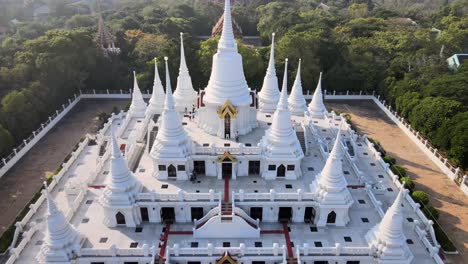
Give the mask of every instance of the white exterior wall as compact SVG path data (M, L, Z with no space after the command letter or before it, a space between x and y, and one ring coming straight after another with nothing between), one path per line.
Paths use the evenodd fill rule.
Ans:
M222 119L218 116L217 111L221 106L213 105L206 103L204 107L199 108L198 113L199 122L198 126L203 129L208 133L219 137L224 138L225 134L224 127L224 119ZM231 119L231 125L230 134L231 138L235 138L237 131L239 135L244 135L250 132L258 126L256 118L256 109L252 107L248 106L235 106L238 111L236 117Z

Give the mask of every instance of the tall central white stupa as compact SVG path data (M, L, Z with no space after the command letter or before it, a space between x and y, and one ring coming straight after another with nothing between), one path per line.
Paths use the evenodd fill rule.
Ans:
M217 53L213 57L211 76L207 86L200 99L199 120L199 126L208 133L227 138L233 138L237 135L245 135L257 126L255 103L254 97L255 95L249 88L245 79L241 56L238 52L233 32L231 15L230 0L225 0L224 20L223 29L218 45Z

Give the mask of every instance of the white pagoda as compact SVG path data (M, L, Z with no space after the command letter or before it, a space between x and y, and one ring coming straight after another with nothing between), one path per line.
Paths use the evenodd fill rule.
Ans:
M301 59L299 59L298 67L296 77L288 100L289 106L289 108L292 114L298 116L303 116L305 111L307 110L306 101L304 97L301 78Z
M177 111L182 112L187 112L191 111L195 106L197 94L194 90L188 68L186 62L183 41L183 33L180 33L181 42L180 51L181 52L180 59L179 75L177 79L177 86L175 91L173 95Z
M264 78L263 85L261 90L258 94L259 106L259 111L267 113L274 113L278 103L280 95L280 92L278 86L278 80L276 74L275 64L274 49L275 49L274 40L275 35L276 34L272 33L272 41L269 62L266 74Z
M153 175L160 179L174 178L178 180L188 180L188 172L192 167L190 163L191 142L186 132L182 126L182 124L180 116L176 109L171 87L169 70L167 62L169 58L165 57L166 71L166 94L164 106L164 110L160 118L160 123L159 130L151 150L151 156L154 161L155 170Z
M250 132L258 126L256 117L255 92L250 90L245 79L241 56L238 52L237 47L232 28L231 9L229 1L225 1L224 19L223 30L218 45L217 53L213 57L212 70L208 85L204 91L202 91L199 103L199 127L208 133L223 138L234 138L239 135L244 135Z
M258 94L248 88L232 31L230 0L225 0L224 23L208 86L189 101L189 95L194 95L181 43L181 63L176 91L172 93L168 62L165 57L166 81L164 90L156 67L151 98L147 107L135 78L130 110L112 116L96 137L87 137L72 154L43 197L30 206L31 210L22 221L16 223L15 240L9 252L7 263L30 264L134 264L160 263L171 264L218 264L233 263L256 264L322 264L327 263L350 264L414 264L443 263L432 224L405 192L394 175L365 136L358 136L342 116L326 110L321 89L321 77L312 98L303 95L300 64L292 90L288 97L287 58L280 92L278 88L274 62L274 40L262 91ZM194 101L196 113L181 115ZM306 107L305 98L313 101Z

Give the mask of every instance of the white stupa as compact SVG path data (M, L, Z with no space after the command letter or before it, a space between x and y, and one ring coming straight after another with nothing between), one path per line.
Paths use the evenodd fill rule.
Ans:
M248 87L244 74L241 55L238 52L233 32L231 15L230 0L225 0L224 20L223 29L218 45L217 53L213 57L212 70L210 78L207 86L201 97L201 106L199 110L199 116L198 123L199 127L203 128L207 133L227 138L233 138L237 135L243 135L249 133L253 128L257 127L256 113L254 95ZM227 107L231 110L229 115L222 114Z
M398 263L407 264L411 263L413 256L407 245L405 236L403 230L404 213L402 205L407 190L402 186L396 199L390 208L386 212L380 223L378 224L367 233L365 237L367 241L379 259L379 263L389 264L392 263Z
M308 110L312 118L318 118L323 119L327 113L327 110L324 104L321 83L322 77L322 73L321 71L317 87L313 95L312 100L308 107Z
M278 85L278 79L276 75L275 63L274 50L275 47L274 42L275 33L272 33L272 42L270 55L268 68L266 73L261 91L258 93L259 103L259 111L267 113L274 113L278 104L280 93Z
M135 203L136 195L142 190L142 186L135 178L135 177L128 167L127 162L123 156L119 147L119 145L112 129L111 132L111 147L112 154L110 164L110 178L107 179L107 184L99 200L104 210L105 217L104 222L107 226L113 227L121 224L129 227L133 227L140 223L137 213L138 206ZM119 219L118 214L123 214L124 223L119 223Z
M38 263L69 263L76 255L84 241L83 237L66 219L63 213L57 207L47 190L47 186L45 186L45 193L47 205L46 220L46 226L44 243L36 256Z
M158 132L150 153L155 165L155 171L153 175L160 179L166 179L169 177L174 177L178 179L184 180L188 179L188 173L190 171L190 150L191 142L187 134L182 125L181 119L178 112L176 110L170 82L169 71L166 56L166 94L164 110L159 120L160 120Z
M177 111L184 112L187 108L187 111L191 111L194 106L196 102L197 94L194 90L188 68L186 62L183 41L183 33L180 33L181 44L180 49L181 54L180 56L180 60L179 75L177 79L177 86L175 90L173 95Z
M302 173L300 167L300 162L304 155L291 121L291 115L288 108L287 81L287 64L288 60L286 58L285 63L285 69L283 81L283 85L278 105L273 117L271 127L265 132L265 136L262 140L262 146L264 149L264 157L268 165L275 165L277 170L265 170L263 176L267 179L275 179L279 177L284 177L287 179L296 179L300 177ZM286 169L285 164L293 165L294 169L285 170L284 176L282 169Z
M301 116L303 116L305 111L307 110L306 102L303 93L301 77L301 59L299 59L298 69L297 71L296 78L293 85L288 101L290 110L292 115Z
M133 72L134 76L134 84L132 94L132 98L130 107L128 111L128 115L131 117L137 117L139 118L144 117L146 109L146 103L145 103L139 87L137 81L136 74L137 73Z
M341 129L339 129L333 148L327 159L325 165L314 181L311 185L311 192L315 193L317 202L319 203L319 207L318 218L316 224L318 226L324 226L328 224L339 226L344 226L350 221L348 211L353 202L352 197L347 187L347 182L344 176L342 164L343 152L343 148L341 140Z
M155 63L155 73L153 85L152 95L149 101L149 104L146 110L146 117L150 117L156 114L161 114L164 108L165 93L163 87L159 74L157 64L157 60L156 58L154 59Z

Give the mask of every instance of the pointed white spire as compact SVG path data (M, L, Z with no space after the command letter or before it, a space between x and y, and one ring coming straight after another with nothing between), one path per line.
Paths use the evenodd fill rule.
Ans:
M164 57L165 62L166 76L166 94L164 110L174 110L175 108L175 104L172 92L170 76L168 64L168 57Z
M181 43L180 49L181 54L180 59L179 75L177 79L177 86L173 96L175 100L176 107L179 112L183 112L186 109L190 111L194 105L196 100L197 94L194 90L193 87L191 78L189 74L188 68L186 64L184 48L183 41L183 33L180 33Z
M291 115L288 108L287 97L287 70L288 58L285 61L285 71L283 81L283 87L277 108L273 116L271 127L267 131L263 143L264 143L265 151L267 157L291 157L299 159L303 158L303 152L292 124L291 119Z
M151 156L155 159L177 157L186 157L188 152L189 140L187 134L184 129L179 114L175 109L175 107L170 81L168 62L168 58L165 56L166 72L166 98L164 110L160 119L161 121L156 138L151 151Z
M45 237L45 242L42 246L36 258L40 263L59 262L69 262L74 256L73 252L77 252L81 246L83 239L81 235L67 220L62 212L57 207L48 191L46 183L44 183L45 187L45 193L47 205L46 222L47 227Z
M217 52L213 57L212 69L210 79L205 90L204 102L214 105L221 106L228 100L235 106L248 106L252 103L252 99L244 74L241 55L237 51L237 47L233 32L231 15L230 0L225 0L224 21L222 34L218 44L218 48Z
M149 104L147 108L146 113L147 116L151 116L155 114L161 114L163 110L164 107L165 95L164 89L159 75L157 64L157 59L155 57L154 61L155 63L154 78L153 89L151 99L149 100Z
M288 100L289 104L289 108L292 114L298 116L303 116L305 111L307 110L306 103L303 93L301 78L301 59L299 59L298 69L297 71L296 78L293 85L290 96Z
M106 186L100 199L101 204L105 207L120 206L126 206L134 204L136 194L140 191L142 187L128 167L127 162L122 154L113 129L111 129L111 144L112 152L110 164L110 177L107 181L108 183Z
M223 28L222 32L221 37L218 44L218 52L224 50L237 52L237 46L235 41L235 37L233 31L232 22L231 11L231 7L230 0L225 0L224 15Z
M272 42L270 55L268 68L265 76L262 88L258 95L259 97L259 108L261 112L272 113L274 112L278 102L280 94L278 87L278 80L276 74L274 54L274 47L275 49L274 41L275 33L272 33Z
M323 101L323 97L321 83L322 77L322 73L321 71L317 87L313 95L312 100L308 107L308 110L310 114L313 118L324 118L324 117L327 113L327 111Z
M370 230L366 235L366 239L370 245L374 248L381 259L391 258L393 260L402 260L402 263L410 263L413 257L406 243L406 239L403 230L404 211L402 206L407 190L402 185L397 197L391 207L386 212L380 223Z
M327 159L326 163L319 176L318 183L322 189L328 190L328 192L332 191L336 192L347 188L347 182L344 176L343 171L342 164L343 148L341 140L341 129L339 129L336 138L333 148Z
M144 116L146 109L146 103L145 103L142 95L138 85L136 76L136 72L135 71L133 72L134 78L134 84L133 88L131 104L128 112L131 116L140 117Z

